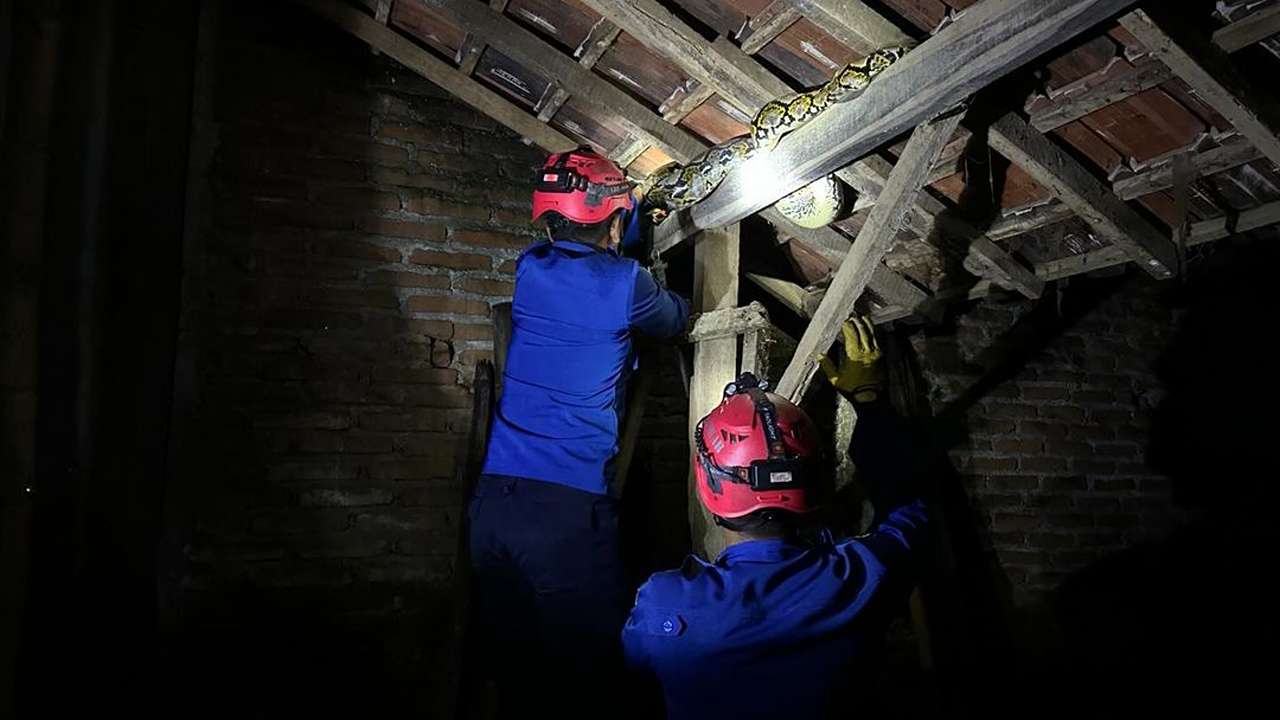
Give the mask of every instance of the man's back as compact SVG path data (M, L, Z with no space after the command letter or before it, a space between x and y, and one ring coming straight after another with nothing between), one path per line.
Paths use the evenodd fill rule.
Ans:
M607 491L608 466L617 450L619 416L624 411L626 380L634 364L631 331L666 337L681 333L688 318L683 302L657 287L650 276L636 262L593 247L571 242L544 242L529 248L519 260L513 306L513 331L504 375L503 394L494 422L484 473L515 476L558 483L601 495Z
M914 501L895 510L868 536L839 543L826 540L810 545L782 539L744 542L727 548L714 564L690 558L681 570L655 574L638 593L635 608L622 634L629 665L654 673L664 689L669 718L820 718L836 699L857 690L859 663L876 657L891 612L907 592L905 559L926 520L922 503Z

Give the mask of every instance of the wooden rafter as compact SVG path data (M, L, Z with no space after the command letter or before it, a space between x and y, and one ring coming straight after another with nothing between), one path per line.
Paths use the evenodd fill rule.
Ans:
M459 65L459 70L466 75L473 74L486 47L485 43L474 35L468 33L458 51L456 59ZM489 0L489 4L496 12L504 12L510 0ZM385 0L389 6L391 0Z
M294 0L337 25L403 65L435 83L471 106L525 138L549 151L560 152L576 147L578 143L537 119L491 90L420 48L412 42L358 9L333 0Z
M910 46L915 44L912 39L876 11L859 0L796 0L796 4L802 14L848 47L854 48L877 49L892 46Z
M602 17L593 27L587 37L575 51L575 56L582 67L589 69L594 67L612 45L621 32L620 28ZM548 98L537 109L538 120L550 121L569 98L571 94L560 82L554 82L548 87L553 87Z
M549 45L532 33L505 16L484 5L466 0L416 0L442 9L457 18L464 27L504 54L533 71L549 78L554 78L571 88L574 97L608 116L613 116L636 137L658 147L673 157L689 159L706 147L704 143L684 130L671 125L626 93Z
M1237 131L1255 145L1273 163L1280 165L1280 140L1275 129L1280 127L1280 112L1272 95L1252 89L1234 70L1226 56L1209 42L1197 42L1193 32L1184 31L1161 16L1159 24L1147 11L1137 10L1121 18L1121 25L1136 37L1162 62L1191 87L1199 98L1229 121ZM1168 28L1176 28L1176 40Z
M1273 202L1239 214L1234 224L1229 223L1227 218L1219 218L1198 222L1191 225L1187 245L1194 246L1223 239L1232 235L1280 223L1280 202ZM1046 280L1055 280L1126 263L1130 259L1122 249L1113 246L1040 264L1037 268L1037 273Z
M703 228L731 224L767 206L811 181L839 169L930 117L953 107L977 90L1133 4L1134 0L1060 0L1056 2L1027 2L1016 0L983 0L886 71L857 98L831 108L781 141L761 162L735 169L713 194L693 208L675 214L656 230L657 239L665 244L677 242Z
M1280 34L1280 5L1273 5L1238 20L1216 31L1213 35L1213 40L1216 45L1228 53L1232 53L1254 44L1274 35Z
M1165 64L1152 60L1145 60L1121 72L1110 74L1100 82L1083 91L1064 96L1038 110L1031 110L1031 125L1040 131L1047 132L1059 128L1115 103L1156 87L1171 79L1172 73Z
M1207 176L1238 167L1261 158L1262 154L1254 145L1242 137L1236 136L1225 140L1219 147L1192 154L1192 168L1196 176ZM1120 179L1113 183L1114 192L1123 200L1132 200L1156 192L1174 187L1174 164L1172 159L1134 176Z
M1093 176L1085 167L1016 115L1010 113L992 125L989 132L989 141L992 148L1021 168L1073 210L1100 235L1122 250L1143 269L1158 279L1170 277L1178 270L1177 254L1171 240L1153 227L1112 193L1111 189Z
M789 86L723 38L710 43L654 0L583 0L590 7L616 23L630 28L630 33L646 46L672 60L678 66L744 112L754 115L768 100L787 94ZM982 266L988 268L1005 284L1031 297L1038 297L1042 284L1031 272L993 243L983 240L979 231L970 229L965 234L972 252L980 257ZM836 175L849 183L866 199L875 199L889 175L863 162L840 170ZM864 17L870 10L860 3L828 3L822 12L839 14L848 24L862 27L865 32L886 37L890 33ZM926 218L924 226L912 226L921 237L930 237L934 219L941 214L941 205L931 209L921 206L932 198L922 196L913 211L914 216ZM659 244L656 248L661 252L666 246Z
M826 350L835 339L841 324L854 311L854 306L896 236L901 222L911 207L938 156L960 122L960 113L917 127L909 141L899 162L895 165L885 189L850 251L842 262L803 336L777 387L777 393L798 402L806 390L816 368L815 355Z
M801 13L792 0L775 0L748 21L744 29L750 32L742 36L741 49L748 54L756 54L801 18Z

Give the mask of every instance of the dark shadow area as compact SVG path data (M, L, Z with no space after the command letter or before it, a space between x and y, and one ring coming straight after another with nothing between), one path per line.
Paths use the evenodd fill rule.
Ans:
M1171 479L1174 499L1193 519L1162 542L1145 544L1109 557L1070 577L1047 605L1034 611L1029 621L1049 627L1057 641L1021 667L1018 699L1026 700L1069 685L1053 715L1065 717L1202 713L1223 717L1266 707L1272 663L1267 650L1278 640L1275 598L1267 577L1279 546L1280 530L1273 517L1278 498L1272 414L1279 400L1267 338L1280 304L1267 289L1280 256L1274 232L1222 242L1192 260L1188 280L1173 293L1183 315L1172 345L1156 366L1167 393L1156 409L1147 462Z

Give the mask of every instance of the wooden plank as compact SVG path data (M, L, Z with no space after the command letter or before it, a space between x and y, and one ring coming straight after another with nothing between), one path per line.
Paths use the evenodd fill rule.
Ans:
M1158 86L1171 79L1173 74L1164 63L1148 60L1135 65L1131 72L1116 75L1081 92L1069 94L1057 99L1043 109L1031 112L1031 123L1037 130L1047 133L1113 104Z
M1193 223L1187 244L1193 246L1226 238L1234 234L1241 233L1268 226L1280 224L1280 200L1240 213L1233 226L1230 225L1227 218L1219 218Z
M656 230L655 238L667 243L688 238L700 229L731 224L767 206L804 185L846 165L924 121L959 104L972 93L1133 4L1135 0L984 0L887 70L858 97L834 107L784 138L769 154L735 169L712 195L694 207L675 213Z
M516 62L545 77L554 78L572 91L574 98L606 114L613 115L634 135L644 138L677 159L687 160L705 149L705 144L690 134L665 122L634 98L565 55L510 19L484 5L466 0L418 0L428 5L443 9L459 20L463 26Z
M536 119L517 106L475 81L357 9L332 0L294 0L300 4L363 40L403 65L446 90L464 102L537 145L551 152L561 152L577 147L577 142Z
M669 60L704 85L714 88L721 97L747 114L753 114L770 96L769 89L759 84L758 76L754 77L712 50L712 44L655 0L579 0L616 24L626 28L629 34L651 50Z
M1193 246L1224 239L1233 235L1264 227L1280 224L1280 200L1239 214L1233 229L1229 229L1228 218L1219 218L1193 223L1188 234L1188 245ZM1108 247L1044 263L1037 266L1037 274L1046 280L1056 280L1127 263L1130 259L1124 251L1114 247Z
M458 69L462 74L469 76L473 74L486 47L485 43L480 41L469 33L462 46L459 50L456 60L459 66Z
M841 324L853 312L855 303L866 288L874 271L894 241L901 223L942 150L959 124L961 115L954 114L937 121L922 125L915 130L868 220L836 274L820 305L817 309L779 383L777 392L797 403L802 398L817 368L815 357L828 348L835 339Z
M615 148L609 153L609 157L621 168L625 170L641 155L651 146L648 143L642 140L627 141Z
M1235 168L1261 158L1262 154L1253 144L1241 137L1235 136L1224 141L1220 147L1194 154L1191 159L1195 176L1207 176ZM1148 194L1172 188L1174 176L1173 160L1169 160L1142 173L1130 177L1117 180L1113 185L1114 192L1123 200L1132 200Z
M1004 217L996 221L986 231L987 237L994 241L1002 241L1057 223L1076 217L1075 213L1071 208L1060 202L1055 202L1037 207L1028 211Z
M852 241L846 236L831 227L812 229L797 227L775 210L769 209L760 214L780 231L826 259L833 268L838 268L848 254ZM903 308L908 314L930 308L931 304L930 296L882 264L878 264L874 271L870 285L873 292L888 303Z
M620 28L603 17L598 20L582 43L575 51L579 64L586 68L592 68L610 48L621 32Z
M821 293L808 289L789 281L753 273L743 273L747 278L794 313L803 318L810 318L820 302Z
M737 304L739 273L739 225L734 225L726 228L708 231L695 246L693 308L700 312L735 308ZM736 378L738 341L736 337L722 337L696 342L694 349L693 374L690 385L688 437L692 438L697 422L720 402L724 387ZM725 545L725 539L697 497L692 470L688 476L688 512L693 550L704 558L715 559Z
M764 306L756 301L742 307L727 307L703 312L693 316L689 330L685 337L685 341L692 342L728 337L735 337L754 330L761 330L770 326L769 316Z
M1259 42L1271 36L1280 34L1280 3L1261 10L1217 30L1213 35L1213 42L1225 52L1232 53Z
M797 0L796 4L805 17L851 49L868 51L893 46L913 46L915 42L891 22L859 0Z
M1136 10L1120 19L1122 26L1136 37L1162 62L1191 87L1198 98L1225 118L1246 138L1274 163L1280 166L1280 140L1275 132L1280 126L1280 111L1272 93L1254 90L1234 71L1227 56L1208 42L1197 42L1193 33L1176 29L1177 41L1169 33L1169 29L1178 27L1161 16L1159 25L1146 10ZM1153 4L1152 10L1169 10Z
M570 97L570 93L561 86L557 84L552 84L547 87L551 88L549 96L546 97L544 102L540 102L537 108L537 117L539 121L547 122L551 120Z
M1008 114L990 127L989 139L992 149L1009 159L1071 208L1100 235L1128 253L1130 257L1155 278L1170 278L1178 268L1176 251L1168 237L1158 231L1116 196L1083 165L1053 144L1051 140L1031 127L1016 114Z
M968 256L992 278L1002 285L1016 290L1028 298L1038 298L1043 290L1043 284L1032 271L999 247L980 230L948 210L944 204L927 192L921 192L916 198L905 219L906 227L920 237L929 241L939 248ZM858 163L868 177L885 186L893 168L888 161L878 156L871 156ZM877 187L874 194L881 192Z
M697 84L691 89L679 88L659 109L664 120L673 124L677 124L714 95L715 91L710 86Z
M802 17L801 12L793 0L774 0L749 21L745 27L750 31L743 38L740 34L742 52L749 54L757 53Z

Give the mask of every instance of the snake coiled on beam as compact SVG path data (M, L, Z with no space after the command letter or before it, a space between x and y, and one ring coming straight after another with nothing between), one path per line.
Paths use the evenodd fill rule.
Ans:
M907 48L893 47L876 51L860 62L848 64L833 75L830 81L815 89L786 98L771 100L760 109L752 121L750 134L733 138L709 149L686 164L670 164L657 171L644 183L646 200L654 207L668 211L676 211L690 207L710 195L736 166L758 154L772 150L783 136L804 125L830 107L853 98L863 91L874 78L906 54ZM842 209L844 192L834 177L826 176L777 202L776 208L791 221L804 227L819 227L833 221Z

